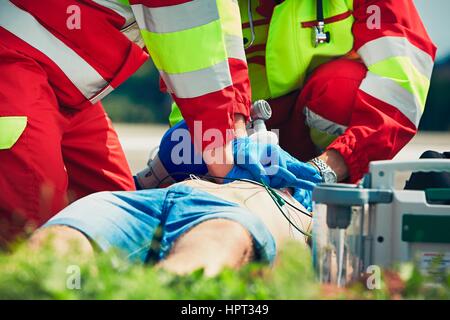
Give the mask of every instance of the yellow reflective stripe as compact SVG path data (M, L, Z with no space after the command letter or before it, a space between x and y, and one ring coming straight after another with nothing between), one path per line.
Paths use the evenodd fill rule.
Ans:
M331 135L325 132L323 132L315 128L310 128L310 137L315 146L323 150L324 150L339 136L337 135Z
M382 77L389 78L405 89L416 97L420 105L422 111L424 110L427 96L430 85L430 80L424 75L419 72L408 57L393 57L372 65L368 68L371 72Z
M3 150L12 148L24 131L26 127L27 123L27 117L23 116L12 116L8 117L0 117L0 150Z
M223 39L221 24L220 20L195 28L172 33L154 33L147 30L142 30L142 34L143 38L155 65L160 70L171 74L190 72L207 68L227 59L227 54Z
M224 59L224 61L205 69L195 71L176 74L171 74L160 71L160 74L166 85L169 93L173 93L180 98L193 98L205 95L206 94L218 91L230 86L233 84L229 68L228 61Z
M419 124L422 112L418 98L407 90L391 79L377 75L369 71L366 77L362 82L360 86L360 90L396 108L406 116L417 127Z
M241 60L246 61L246 57L243 42L243 38L241 18L239 6L236 0L217 0L217 1L224 39L228 58L232 58Z
M171 127L183 120L183 115L182 117L181 111L175 102L173 102L171 108L171 112L169 116L169 123Z
M229 35L240 37L241 39L243 38L242 31L241 19L239 6L236 0L217 0L218 9L221 22L224 34Z
M393 57L408 57L418 71L430 80L434 64L432 57L424 51L410 43L407 38L403 37L386 36L386 37L379 38L371 41L362 46L358 51L365 64L369 67L372 65Z

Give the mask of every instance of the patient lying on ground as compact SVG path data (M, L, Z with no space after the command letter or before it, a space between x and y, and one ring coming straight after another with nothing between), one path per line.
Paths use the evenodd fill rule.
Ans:
M191 179L173 185L165 189L155 189L130 192L102 192L91 195L74 203L49 220L31 239L32 244L38 245L50 236L56 250L63 251L67 243L77 241L86 255L93 255L95 246L106 252L111 249L117 249L133 262L144 263L153 263L160 267L179 274L189 273L202 267L207 275L214 275L225 267L238 268L251 261L272 262L275 258L279 247L289 240L296 240L306 245L307 237L295 230L279 209L265 188L248 182L238 181L223 185L197 179ZM282 209L292 222L303 231L308 231L311 223L310 217L286 205ZM283 199L301 210L307 211L285 190L277 192Z

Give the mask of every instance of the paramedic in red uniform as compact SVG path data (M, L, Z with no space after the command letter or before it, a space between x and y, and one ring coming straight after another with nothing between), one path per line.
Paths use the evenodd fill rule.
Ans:
M229 9L225 1L219 6L214 1L160 0L0 0L0 242L22 231L27 224L32 228L37 227L68 204L68 197L76 199L101 190L135 190L134 182L118 139L109 119L99 101L133 74L149 57L143 49L145 44L169 91L180 107L190 127L194 121L202 121L203 131L212 128L220 130L226 138L226 147L219 146L215 149L230 158L231 137L225 135L231 129L244 128L251 101L247 66L243 49L239 10ZM223 176L231 169L229 162L223 165L210 164L209 171L218 176ZM224 35L233 34L232 41L225 41Z
M280 146L302 161L308 161L317 157L330 167L337 174L337 181L356 183L367 173L370 161L392 159L416 134L426 101L437 48L430 39L412 0L252 0L249 15L247 0L241 0L240 4L253 99L267 99L274 111L268 127L280 130Z

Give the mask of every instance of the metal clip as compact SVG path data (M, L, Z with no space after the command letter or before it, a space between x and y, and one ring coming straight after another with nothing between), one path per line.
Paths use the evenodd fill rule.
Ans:
M323 21L319 21L317 26L314 27L314 34L313 45L316 49L320 44L329 43L330 41L330 34L329 32L325 32L324 27L325 29L325 24Z

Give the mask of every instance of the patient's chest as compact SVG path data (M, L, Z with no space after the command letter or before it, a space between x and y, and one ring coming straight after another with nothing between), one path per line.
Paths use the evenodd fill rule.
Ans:
M271 232L278 246L289 239L299 240L305 243L305 237L291 226L287 220L279 210L266 190L262 187L245 182L236 181L225 185L221 185L201 180L185 180L182 184L198 189L230 202L234 202L243 207L260 218ZM285 206L287 214L294 223L303 230L308 232L311 222L311 218ZM285 200L306 211L303 206L297 202L291 197L284 196Z

